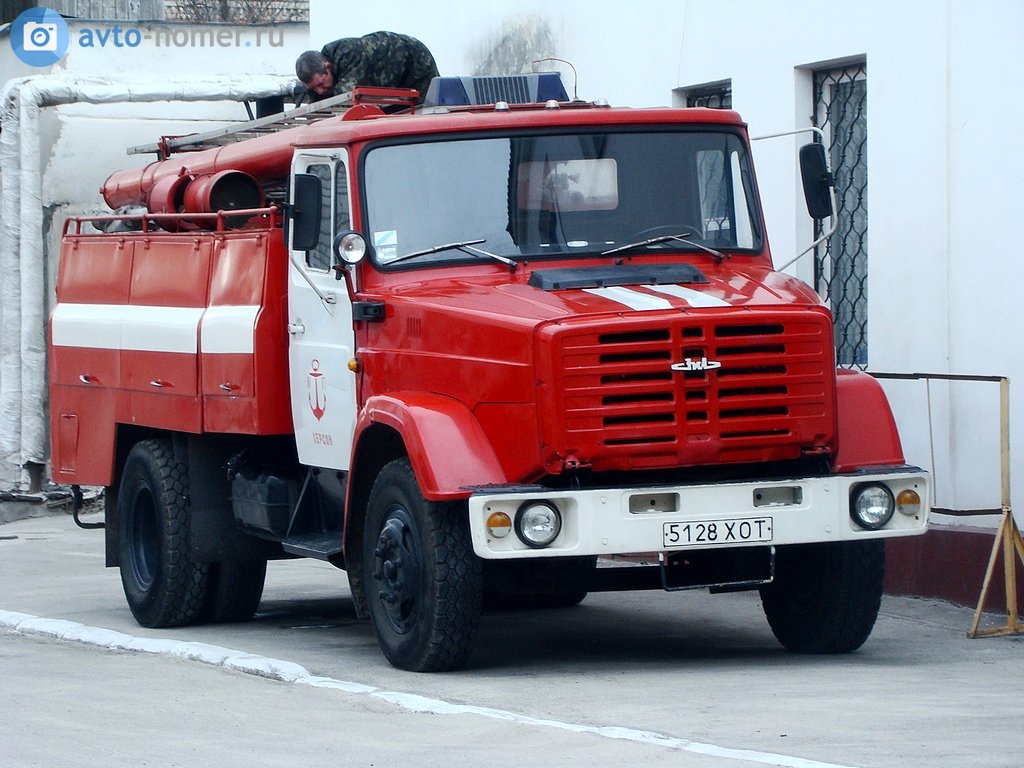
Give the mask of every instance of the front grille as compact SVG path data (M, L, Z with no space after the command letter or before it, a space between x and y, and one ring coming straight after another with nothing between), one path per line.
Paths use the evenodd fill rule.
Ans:
M551 444L559 452L598 466L676 466L739 461L763 461L797 458L804 448L828 444L834 433L834 366L828 317L821 313L774 313L771 319L758 319L755 312L744 312L741 319L700 320L691 316L653 326L645 321L628 330L564 328L554 336L554 357L562 364L553 371L558 413L547 426ZM696 370L673 371L671 366L689 360Z

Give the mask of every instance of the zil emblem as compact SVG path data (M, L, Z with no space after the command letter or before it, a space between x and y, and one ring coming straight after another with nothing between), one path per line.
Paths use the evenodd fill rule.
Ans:
M721 368L723 363L716 361L709 361L706 356L699 359L687 358L683 362L670 365L672 371L688 372L693 371L706 371Z

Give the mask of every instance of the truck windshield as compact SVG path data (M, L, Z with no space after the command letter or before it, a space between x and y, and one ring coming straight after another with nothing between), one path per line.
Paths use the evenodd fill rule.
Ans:
M744 143L734 133L686 130L642 132L599 132L464 139L383 145L369 151L364 165L366 225L378 265L402 262L402 268L475 259L463 249L437 248L443 244L475 241L490 253L513 259L560 258L604 253L633 244L638 252L654 249L736 251L760 251L762 240L750 162Z

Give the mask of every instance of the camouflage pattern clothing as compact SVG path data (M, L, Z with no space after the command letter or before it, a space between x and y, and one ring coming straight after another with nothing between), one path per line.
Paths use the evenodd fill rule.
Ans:
M379 31L356 38L343 38L325 45L321 52L332 65L335 79L334 86L335 95L348 91L357 85L398 88L413 88L419 91L421 102L432 78L439 75L433 56L423 43L409 36L391 32Z

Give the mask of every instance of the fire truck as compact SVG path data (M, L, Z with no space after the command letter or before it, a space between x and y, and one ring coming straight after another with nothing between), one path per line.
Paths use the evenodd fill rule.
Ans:
M366 88L234 128L158 141L154 163L112 174L101 189L112 215L72 218L65 224L50 336L52 471L57 482L105 487L106 565L120 568L126 601L136 620L147 628L248 620L259 607L268 560L311 556L346 570L356 612L370 619L385 658L401 669L438 672L467 664L484 607L572 607L594 591L657 589L759 590L766 618L782 646L800 653L845 653L861 647L873 629L883 588L885 538L924 533L929 507L929 476L906 462L886 396L871 375L837 368L830 311L806 284L773 268L745 123L734 111L697 108L621 108L569 98L557 74L436 79L421 105L415 92ZM833 217L825 152L814 142L801 150L804 189L814 218Z

